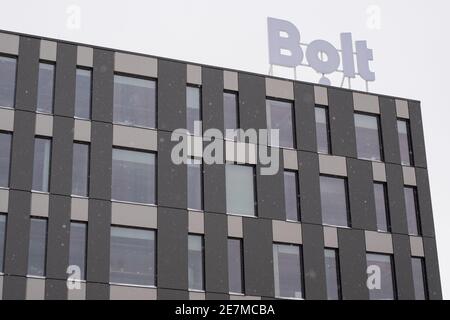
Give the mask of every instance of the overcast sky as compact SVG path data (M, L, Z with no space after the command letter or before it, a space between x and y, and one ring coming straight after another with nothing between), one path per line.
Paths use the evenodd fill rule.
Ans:
M266 21L268 16L291 21L299 28L303 43L325 38L339 48L339 33L352 32L355 41L365 39L374 51L373 69L378 79L370 85L370 92L393 95L421 100L439 256L444 298L450 298L450 250L445 246L450 244L450 217L446 201L450 195L450 129L449 88L450 60L447 56L449 52L450 6L449 1L435 0L398 0L394 1L362 0L258 1L166 0L162 1L144 0L112 1L101 0L91 1L48 1L1 0L0 29L51 37L207 64L262 73L268 73L268 59ZM313 72L303 70L298 79L317 83L320 77ZM275 75L288 75L281 70L275 70ZM363 88L361 83L354 83L354 88ZM339 85L340 81L333 81L333 85Z

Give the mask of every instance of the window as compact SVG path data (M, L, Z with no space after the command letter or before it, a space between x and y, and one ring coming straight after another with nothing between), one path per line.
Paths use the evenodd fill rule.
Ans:
M122 149L113 149L112 174L112 197L114 200L134 202L138 203L155 204L156 193L155 190L155 156L153 153L134 151Z
M392 258L390 255L367 253L367 264L368 270L375 270L375 273L369 273L374 275L379 276L379 283L374 284L380 284L369 288L369 295L371 300L391 300L395 299L394 284L394 280L392 274L393 267Z
M345 179L341 178L325 176L320 176L321 208L322 206L322 219L324 224L328 225L348 227L350 225L348 216L347 193L347 183Z
M156 248L155 241L155 232L151 230L138 229L134 228L111 227L110 260L110 283L128 284L148 286L154 286L156 282L155 279L155 252Z
M374 194L376 213L377 223L377 227L378 231L386 232L390 232L390 223L388 206L386 189L386 185L383 183L374 183Z
M77 68L76 73L76 79L75 112L75 117L85 119L90 119L91 111L91 100L92 74L91 70Z
M73 159L72 182L72 194L85 197L88 196L88 187L89 165L89 145L81 143L74 143L73 148Z
M5 247L6 237L6 215L2 214L0 214L0 273L3 272L4 258Z
M255 216L255 200L254 177L254 167L250 166L230 164L226 164L226 198L227 212L233 214Z
M300 247L295 245L273 244L273 258L275 286L275 297L292 298L303 298L302 289L302 264L300 252Z
M32 189L35 191L48 192L49 188L50 169L51 145L51 140L46 138L35 138L34 154L33 173L33 185Z
M424 258L412 257L412 264L413 278L415 294L415 299L418 300L426 300L427 298L427 288L425 275L425 271Z
M406 210L407 217L408 233L411 235L420 235L419 218L419 214L417 206L417 193L416 188L412 187L405 187L404 190Z
M186 89L186 104L187 108L186 110L187 124L186 128L190 134L194 134L194 121L201 121L201 97L200 88L196 87L188 86Z
M229 291L233 293L244 293L243 278L243 266L242 259L243 261L242 250L242 240L238 239L228 238L228 273Z
M3 56L0 56L0 106L4 107L8 107L10 108L14 107L15 93L16 71L16 66L17 62L16 58L7 57Z
M37 112L48 113L53 113L54 83L54 65L47 63L40 63L39 66L38 87L37 108Z
M285 201L286 219L292 221L299 221L299 203L298 198L299 200L298 183L297 172L293 171L284 171L284 195Z
M398 135L399 141L401 161L401 164L409 166L413 165L413 156L411 147L410 132L409 122L406 120L397 120Z
M336 249L325 249L324 254L325 252L325 268L326 276L327 292L327 296L328 300L337 300L341 299L339 269L338 255Z
M188 209L202 210L203 208L203 169L201 161L202 160L190 158L189 157L187 165L187 180L188 202Z
M377 116L361 114L354 114L358 158L371 160L375 160L382 161L381 151L381 147L379 129L379 120Z
M289 148L295 148L294 132L293 125L293 108L292 103L275 100L271 100L267 99L266 102L267 126L268 130L275 129L279 129L279 141L275 141L271 136L270 140L270 145L273 146ZM269 133L270 136L270 130Z
M235 93L224 92L223 98L224 108L224 120L225 138L231 140L235 140L234 135L235 130L239 129L239 118L238 101L237 94ZM233 133L226 132L227 128L229 130L233 130Z
M39 276L45 276L46 251L47 229L47 219L31 218L30 229L29 247L28 258L28 275Z
M80 276L80 280L85 280L86 260L87 230L87 226L85 223L71 222L70 227L70 237L69 260L69 265L79 267L81 272Z
M0 132L0 151L1 149L0 156L0 187L9 187L10 164L11 150L11 139L12 135L8 133Z
M113 114L114 122L127 125L154 128L156 127L156 85L155 81L151 80L129 77L120 75L114 75L114 106Z
M328 111L326 107L316 106L315 109L316 132L317 146L317 150L319 153L328 154L330 153L330 146L329 141L330 133L329 128Z
M204 290L204 274L203 270L204 266L204 253L203 236L199 235L194 235L190 234L188 237L188 273L189 289L194 290Z

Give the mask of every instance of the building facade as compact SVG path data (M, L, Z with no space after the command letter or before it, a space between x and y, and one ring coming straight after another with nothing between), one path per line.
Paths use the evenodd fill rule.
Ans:
M0 296L4 299L309 299L442 299L420 106L417 101L364 93L127 52L2 31L0 39ZM225 164L209 164L201 161L201 152L192 151L186 164L175 164L171 155L176 142L170 138L175 129L184 128L193 133L194 121L202 121L203 129L279 129L279 142L259 147L224 135ZM279 168L274 175L263 175L260 169L264 166L256 155L241 158L234 148L239 145L278 151ZM187 137L195 145L203 141L194 134Z

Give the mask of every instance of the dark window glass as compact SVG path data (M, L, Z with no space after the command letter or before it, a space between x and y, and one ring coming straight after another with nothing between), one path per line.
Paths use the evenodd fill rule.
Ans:
M427 290L425 274L425 269L424 262L423 258L419 258L413 257L412 259L413 281L414 282L415 298L417 300L426 300L427 298Z
M10 168L11 146L11 134L7 133L0 132L0 187L8 187L9 185Z
M154 128L156 127L156 85L155 81L118 75L114 75L114 110L113 114L115 123L136 126Z
M293 123L293 108L292 103L279 101L275 100L266 100L267 126L268 130L275 129L279 129L279 141L274 141L273 137L270 140L270 145L279 147L294 148L295 146Z
M89 145L81 143L74 143L73 148L73 159L72 182L72 195L84 196L88 196L88 187L89 165Z
M224 130L235 130L239 128L239 122L238 105L237 94L233 93L229 93L225 92L224 95ZM234 133L225 131L225 139L236 140L234 137Z
M286 220L297 221L299 220L299 213L298 207L299 209L298 198L298 182L297 173L293 171L284 171L284 196L285 200Z
M419 214L417 206L417 193L415 188L411 187L405 187L404 190L405 201L407 217L408 231L410 235L420 235L419 220Z
M156 178L155 173L155 156L153 153L134 151L122 149L113 149L112 174L112 198L115 200L151 204L155 204L155 182Z
M69 265L79 267L81 272L80 276L80 280L85 280L86 259L86 255L87 225L84 223L71 222L70 227L70 237L69 260Z
M377 272L372 275L380 277L379 288L376 286L369 288L369 295L371 300L391 300L395 299L394 284L392 273L393 267L392 258L390 255L376 254L368 253L366 257L367 257L367 267L369 268L375 266L379 267L379 273Z
M189 289L198 290L204 290L204 273L203 269L204 263L204 257L203 236L197 235L189 235L188 240L188 271Z
M155 285L155 252L156 248L155 243L155 232L150 230L137 229L133 228L111 227L110 270L110 282L114 283L153 286Z
M242 251L242 241L239 239L228 239L228 267L229 291L235 293L244 293L243 286L243 274Z
M0 56L0 106L5 107L10 107L10 108L14 107L15 93L16 69L17 60L14 58Z
M35 138L34 156L33 173L33 190L35 191L48 192L49 188L50 169L51 151L51 140L46 138Z
M327 289L327 296L328 300L340 300L340 286L339 267L337 250L333 249L325 249L324 254L325 252L325 266Z
M302 264L300 251L300 247L295 245L274 244L273 249L275 289L275 297L292 298L303 298L302 289Z
M92 73L90 70L82 69L76 69L76 85L75 108L75 117L85 119L89 119L91 112L91 101Z
M187 125L186 129L188 130L190 134L194 134L194 121L201 121L201 100L200 95L201 95L199 87L192 87L188 86L186 89L186 102L187 108L186 112L187 120ZM198 134L202 134L201 132Z
M4 259L4 255L6 238L6 215L2 214L0 214L0 272L3 272Z
M255 216L255 200L254 177L254 167L242 165L226 164L226 198L227 212L229 213L242 215Z
M374 193L376 213L377 221L377 225L378 231L386 232L390 231L389 211L388 211L386 187L384 183L374 183Z
M53 113L53 100L54 96L53 92L54 90L54 65L47 63L40 63L39 66L38 91L37 104L37 111L44 113Z
M379 129L379 121L377 116L373 116L361 114L354 114L355 126L358 158L373 160L382 160L381 155L381 147Z
M45 274L46 251L47 229L47 220L43 219L31 218L30 229L29 249L28 256L28 275L39 276L44 276Z
M329 136L329 131L328 112L325 107L316 107L315 110L316 132L317 146L317 150L319 153L328 154L330 153Z
M349 226L347 199L347 184L344 178L321 176L320 179L321 204L322 210L322 219L324 224L338 226Z
M202 178L203 176L201 160L189 158L187 165L187 178L188 204L188 208L190 209L203 210L203 187Z
M413 165L413 156L412 152L411 145L409 124L407 120L398 120L397 123L399 143L400 149L401 161L402 165L406 165L408 166Z

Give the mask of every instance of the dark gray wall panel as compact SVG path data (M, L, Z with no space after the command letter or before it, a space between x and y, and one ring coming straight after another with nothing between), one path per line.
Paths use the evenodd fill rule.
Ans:
M26 296L26 284L27 278L18 276L5 275L3 278L3 300L25 300Z
M415 167L420 167L427 168L427 163L425 147L424 134L420 103L418 102L408 101L410 121L411 140L413 153L413 159Z
M67 275L66 271L69 264L70 226L71 206L71 198L69 197L50 194L49 204L48 233L47 244L47 252L46 271L47 277L55 279L66 279Z
M314 152L317 152L317 144L315 120L315 105L314 86L296 82L294 84L295 108L296 130L297 149Z
M40 46L40 40L38 39L21 36L19 46L19 56L17 66L15 107L20 110L36 111L38 81Z
M225 164L213 164L209 165L203 162L203 173L204 171L203 180L204 202L204 210L206 211L220 213L226 213L226 187L225 168Z
M284 182L283 153L282 149L278 149L279 156L278 157L279 168L275 175L264 175L260 173L263 166L259 163L256 166L256 180L257 202L258 204L257 213L259 217L281 220L286 220L284 196ZM271 148L271 152L275 152L276 148ZM261 149L263 146L259 146Z
M77 51L77 46L63 43L57 43L57 57L55 75L54 114L63 116L72 117L74 116L75 93L76 77Z
M46 279L45 282L45 299L48 300L67 300L68 295L68 291L67 284L66 280Z
M399 165L390 164L386 164L387 188L391 226L392 233L408 234L408 230L406 218L406 212L404 194L404 187L402 167Z
M230 296L227 294L220 293L206 292L205 300L229 300Z
M394 258L395 278L397 290L398 300L414 300L415 298L413 280L411 259L410 244L409 235L404 235L394 234L392 235L394 254Z
M161 130L172 131L179 128L186 128L187 119L186 118L186 87L187 69L186 64L162 59L158 59L158 129Z
M93 58L92 94L92 120L96 121L113 122L113 99L114 77L114 52L112 51L100 49L94 49Z
M345 300L365 300L369 299L369 292L366 283L367 278L366 269L367 264L366 260L365 239L364 231L360 230L342 229L338 229L339 253L339 257L341 276L341 280L342 298Z
M91 122L91 135L90 158L90 168L89 191L90 197L98 199L107 200L111 200L112 162L112 152L113 130L112 124L97 122Z
M54 116L53 121L53 134L51 162L50 192L54 194L67 195L67 196L71 195L72 187L72 170L73 148L73 130L74 122L73 118Z
M238 77L239 85L239 107L240 125L243 130L251 129L267 129L266 110L266 98L265 77L243 73L239 73Z
M183 209L187 208L187 166L183 164L178 165L173 163L171 156L172 149L178 142L172 142L170 138L171 134L167 132L159 131L158 136L158 149L157 162L158 174L157 179L158 205Z
M299 182L300 197L301 217L301 222L316 224L322 224L322 222L320 192L319 165L318 155L314 153L300 151L298 154Z
M159 206L158 211L157 253L157 271L158 269L157 279L158 287L174 289L187 290L188 286L188 215L186 210L182 210L160 207Z
M442 294L440 276L436 243L435 239L431 238L423 237L423 243L424 247L426 276L428 288L428 295L430 300L442 300Z
M110 251L110 236L111 214L111 202L93 199L89 199L89 214L88 233L87 237L89 240L87 246L87 254L86 277L87 281L103 283L109 283Z
M109 284L102 283L88 282L86 284L86 300L108 300L110 296L110 293Z
M398 136L397 126L396 105L395 99L386 97L379 97L381 130L384 155L385 162L392 163L401 164Z
M170 289L158 288L157 293L157 299L160 300L188 300L189 298L189 292L186 290L174 290Z
M31 190L32 186L33 175L32 173L34 154L34 144L35 122L35 114L33 113L16 110L14 116L14 130L12 142L11 160L10 179L10 187L14 189L25 190Z
M244 236L243 241L244 270L245 278L245 287L246 295L263 296L274 296L274 282L273 259L273 246L272 221L264 219L256 219L243 217L243 232Z
M349 191L349 197L351 217L351 223L352 227L359 229L371 230L376 231L377 229L373 183L373 173L371 162L349 158L347 158L348 185Z
M6 230L6 242L4 262L4 273L10 275L26 276L28 267L28 251L29 243L30 221L31 193L22 191L10 190L9 193L9 205Z
M223 70L214 68L202 67L202 112L203 130L205 131L211 128L217 129L223 132L224 128L224 120L223 97L224 84L223 79Z
M355 132L353 106L353 99L352 92L336 88L328 88L329 113L331 142L332 152L335 155L352 157L356 158L357 157Z
M309 300L327 299L326 276L325 272L324 249L324 244L323 227L319 225L307 224L302 224L303 252L303 263L305 284L305 298Z
M228 267L227 250L228 246L227 239L228 227L226 215L219 214L205 213L204 217L205 239L205 285L206 291L209 291L219 293L228 293Z
M421 230L423 236L431 237L435 237L434 223L430 190L428 175L427 170L420 168L416 168L416 175L417 189L418 201L420 216Z

